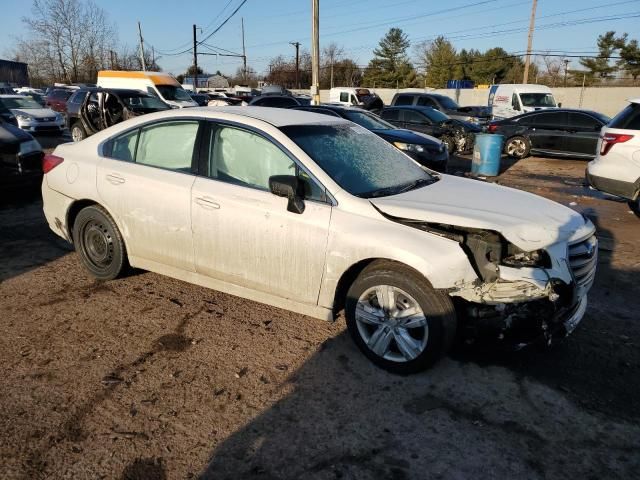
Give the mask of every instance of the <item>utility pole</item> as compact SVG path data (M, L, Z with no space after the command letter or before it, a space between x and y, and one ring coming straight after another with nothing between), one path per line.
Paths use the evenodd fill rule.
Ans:
M528 83L528 77L530 65L530 61L532 46L533 37L535 22L535 16L537 4L537 0L533 0L530 21L528 36L528 41L527 50L524 69L523 82L524 84Z
M300 42L288 42L295 47L296 51L296 65L295 80L295 84L297 89L300 89L299 76L299 52Z
M242 16L241 20L242 32L242 45L243 67L243 75L244 83L248 85L247 78L247 64L245 46L244 22Z
M114 70L114 52L113 50L109 50L110 56L110 64L111 70Z
M319 105L320 103L319 75L320 67L319 36L319 0L312 0L312 83L311 88L312 100L312 104Z
M193 52L194 74L194 81L193 88L194 86L194 91L197 91L198 66L197 65L197 47L196 28L197 28L195 24L193 24Z
M140 48L140 54L141 64L143 71L146 71L146 67L144 55L144 47L140 21L138 21L139 36Z
M569 61L570 60L565 58L563 61L565 66L564 71L564 80L563 85L566 89L567 83L567 74Z

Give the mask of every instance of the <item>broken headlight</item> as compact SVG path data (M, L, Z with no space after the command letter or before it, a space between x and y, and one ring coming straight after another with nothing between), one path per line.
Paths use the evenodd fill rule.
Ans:
M424 152L424 148L422 145L412 144L400 142L394 142L393 144L399 149L403 151L406 151L420 153Z
M551 263L548 253L544 250L538 250L531 252L526 252L511 244L509 244L507 250L507 255L502 258L501 263L503 265L516 268L530 267L531 268L551 268Z

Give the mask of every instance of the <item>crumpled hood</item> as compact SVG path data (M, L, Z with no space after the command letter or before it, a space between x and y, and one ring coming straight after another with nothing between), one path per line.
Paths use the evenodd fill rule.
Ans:
M584 218L578 213L558 203L530 193L485 182L446 175L442 175L436 183L404 193L387 197L375 198L370 199L371 203L382 212L395 217L456 226L496 231L502 234L509 242L526 251L531 251L549 246L559 241L566 241L580 229L587 229Z
M57 113L48 108L34 108L32 109L11 109L11 112L15 115L21 114L22 115L27 115L36 118L55 118Z

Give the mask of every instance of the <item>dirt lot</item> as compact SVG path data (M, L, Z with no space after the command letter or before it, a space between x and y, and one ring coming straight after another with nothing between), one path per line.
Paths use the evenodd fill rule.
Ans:
M3 334L0 339L0 478L137 479L233 478L352 479L637 478L640 467L640 289L640 222L625 205L582 186L585 162L530 158L509 167L496 181L544 195L585 213L597 223L601 244L599 271L586 318L571 338L551 350L505 355L461 347L429 372L409 377L392 376L372 366L347 339L344 322L326 323L145 272L107 283L97 283L84 271L70 247L47 230L38 198L5 199L0 207L0 319ZM461 170L469 161L458 161Z

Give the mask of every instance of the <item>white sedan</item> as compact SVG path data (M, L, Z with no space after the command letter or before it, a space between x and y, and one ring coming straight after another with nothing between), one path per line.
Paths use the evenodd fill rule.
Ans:
M307 112L259 107L184 109L146 115L118 124L76 144L62 144L44 160L43 200L45 216L54 232L72 242L83 264L97 279L110 280L119 276L129 265L329 321L344 309L349 331L359 348L377 365L394 372L407 373L427 368L447 351L458 329L466 335L480 331L520 347L541 338L546 343L571 331L583 317L595 271L597 248L593 224L574 211L535 195L482 182L430 172L374 134L346 120Z

